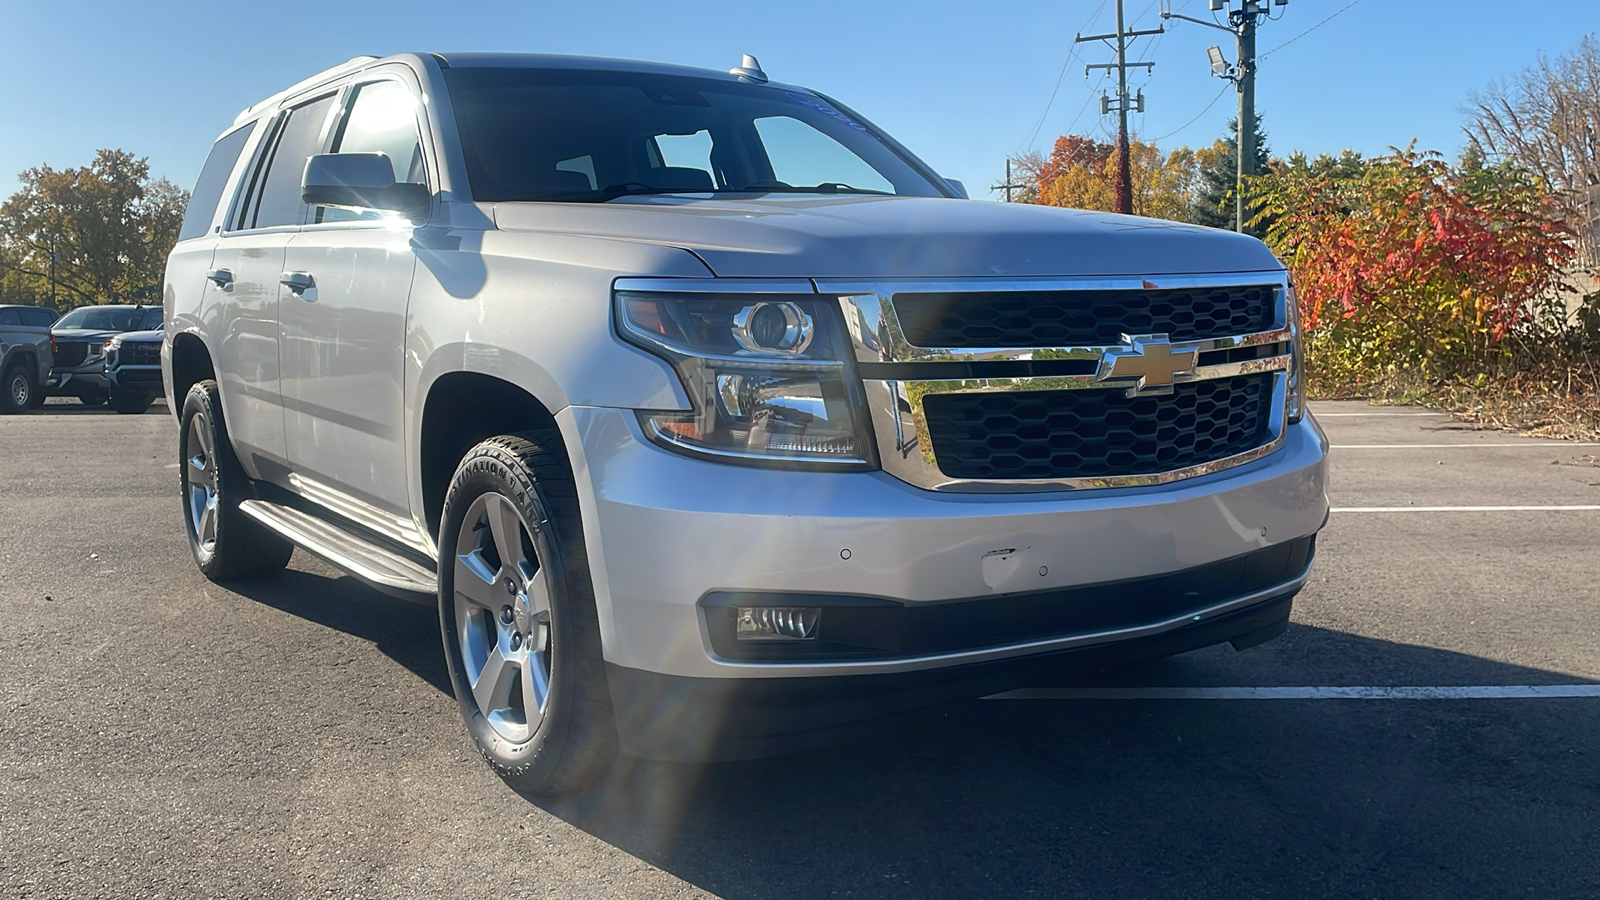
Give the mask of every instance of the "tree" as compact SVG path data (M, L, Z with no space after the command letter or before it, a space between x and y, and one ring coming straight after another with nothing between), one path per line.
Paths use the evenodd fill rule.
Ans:
M1355 168L1353 154L1327 160L1321 167L1295 161L1253 181L1252 192L1261 218L1271 217L1267 240L1294 275L1310 343L1309 359L1315 372L1338 371L1344 384L1388 366L1408 367L1426 375L1483 370L1499 344L1518 327L1530 325L1539 300L1561 285L1562 269L1573 256L1568 231L1551 210L1546 193L1536 175L1510 164L1449 166L1436 155L1407 148Z
M1472 95L1467 111L1469 149L1491 163L1510 162L1541 177L1558 199L1579 244L1580 253L1592 265L1600 265L1600 42L1589 34L1572 53L1551 58L1541 54L1535 64Z
M1119 149L1115 145L1079 135L1058 137L1050 157L1041 161L1035 173L1035 202L1046 205L1107 211L1115 210L1115 182ZM1129 154L1134 214L1183 221L1193 203L1196 183L1195 153L1184 146L1165 155L1154 145L1136 140L1130 142Z
M1227 134L1197 154L1200 166L1198 187L1194 204L1187 220L1200 224L1231 230L1234 226L1238 158L1237 117L1228 121ZM1255 115L1255 171L1259 174L1269 171L1271 157L1268 137L1262 126L1261 116ZM1263 229L1251 230L1248 226L1246 231L1260 237L1265 233Z
M0 302L48 300L52 292L52 254L57 254L53 279L58 306L126 301L159 302L165 259L176 239L189 194L165 179L150 179L148 160L121 150L99 150L89 166L58 171L45 164L20 174L21 189L0 206L0 232L5 238L0 250Z

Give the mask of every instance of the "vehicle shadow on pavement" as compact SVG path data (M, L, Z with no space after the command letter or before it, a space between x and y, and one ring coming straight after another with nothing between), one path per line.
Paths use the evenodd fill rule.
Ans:
M333 577L288 568L275 578L229 584L227 588L252 601L372 643L376 649L442 693L453 697L441 649L437 612L432 608L390 597L371 588L352 576L341 575Z
M156 400L141 414L122 414L117 412L108 405L104 404L93 406L86 405L73 398L50 398L44 405L28 411L23 415L36 416L102 416L121 417L125 415L150 415L155 414L170 415L164 400Z
M622 759L605 786L586 796L537 805L614 846L722 898L887 897L1600 896L1600 873L1588 861L1600 832L1600 702L1585 699L1512 701L975 701L882 725L869 737L822 752L759 761L698 766ZM1280 640L1242 655L1218 647L1144 666L1058 680L1065 685L1523 685L1589 681L1454 653L1296 625Z

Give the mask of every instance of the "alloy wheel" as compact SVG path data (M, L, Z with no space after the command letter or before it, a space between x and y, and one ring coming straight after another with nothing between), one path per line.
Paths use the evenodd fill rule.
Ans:
M202 553L209 554L215 551L218 511L218 501L215 454L209 424L204 414L191 417L184 446L185 496L191 527Z
M516 506L504 495L490 491L475 499L465 515L455 549L454 606L456 629L465 670L476 707L498 734L512 743L524 743L536 732L547 708L552 672L551 604L545 568L540 564L529 527Z

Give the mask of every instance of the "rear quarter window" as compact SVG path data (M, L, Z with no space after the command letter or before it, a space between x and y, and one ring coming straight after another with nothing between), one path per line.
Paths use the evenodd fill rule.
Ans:
M218 140L208 156L193 190L178 236L179 241L201 236L208 231L236 163L254 125L250 123L229 133Z

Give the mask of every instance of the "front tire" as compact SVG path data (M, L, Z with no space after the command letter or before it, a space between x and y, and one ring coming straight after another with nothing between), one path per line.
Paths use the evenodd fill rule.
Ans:
M235 457L227 437L216 381L204 380L192 387L185 398L180 423L180 484L187 535L196 564L207 578L218 583L276 573L287 565L294 546L243 513L238 507L249 480Z
M84 406L93 407L99 407L105 405L108 399L108 392L100 389L90 389L77 396L79 400Z
M481 755L512 788L529 794L552 795L579 789L604 774L615 752L616 737L600 644L599 627L573 479L554 431L495 437L474 446L458 467L445 500L440 538L439 605L444 648L452 684L469 734Z
M18 414L35 407L38 403L39 388L35 383L26 365L20 360L12 363L5 371L3 378L0 378L0 388L3 388L3 396L0 396L0 414Z

